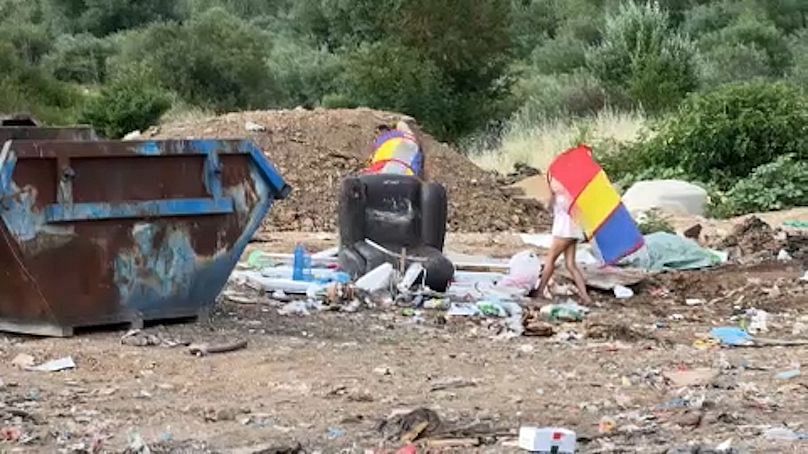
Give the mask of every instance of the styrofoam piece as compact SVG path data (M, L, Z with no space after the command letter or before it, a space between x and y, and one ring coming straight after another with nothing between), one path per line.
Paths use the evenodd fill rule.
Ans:
M561 454L574 454L576 449L576 444L577 440L576 433L570 430L561 428L543 428L523 426L519 432L519 447L527 451L534 453L548 454L552 453Z
M389 287L393 278L394 269L391 263L385 263L370 271L358 279L354 285L358 288L369 292L373 292L385 289Z
M613 290L615 297L619 299L628 299L634 296L633 290L627 287L620 285L616 285Z
M401 292L405 292L412 288L416 283L420 275L422 277L425 270L423 266L419 263L412 263L407 269L403 277L397 287Z
M310 282L300 281L296 281L286 278L276 278L263 276L259 271L236 271L232 274L232 278L236 280L244 280L249 286L271 293L280 290L288 294L295 294L299 295L306 294L309 287L316 284Z

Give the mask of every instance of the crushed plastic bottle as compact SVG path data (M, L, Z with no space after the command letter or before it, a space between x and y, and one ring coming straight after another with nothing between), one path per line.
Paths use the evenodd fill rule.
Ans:
M540 313L550 322L555 322L559 321L564 322L575 322L582 321L589 309L575 303L564 303L562 304L552 304L544 306L540 309Z

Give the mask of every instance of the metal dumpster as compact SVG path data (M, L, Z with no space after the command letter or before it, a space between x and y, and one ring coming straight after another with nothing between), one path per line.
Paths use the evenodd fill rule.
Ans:
M125 323L135 327L148 320L191 317L208 312L245 248L275 200L285 198L291 189L253 142L236 140L104 141L57 140L20 140L12 138L4 142L0 155L0 313L0 330L40 335L70 336L75 328Z

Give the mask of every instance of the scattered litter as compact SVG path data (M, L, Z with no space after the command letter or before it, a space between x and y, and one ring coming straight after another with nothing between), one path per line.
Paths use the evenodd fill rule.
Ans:
M384 376L391 376L392 372L390 368L385 366L382 366L374 368L373 372L377 375Z
M421 438L425 438L439 430L442 424L441 420L437 413L432 410L425 408L419 408L407 413L396 413L379 424L377 428L380 433L388 440L393 441L397 441L403 444L409 444Z
M420 263L412 263L407 269L405 273L397 287L400 292L408 292L417 282L419 278L423 278L425 269Z
M289 302L276 311L279 315L286 316L296 315L299 316L308 316L312 311L317 312L322 310L322 304L320 301L312 300L303 301L299 300Z
M521 449L531 452L566 454L574 454L576 449L576 433L570 430L561 428L548 428L528 427L522 426L519 431L519 437L518 444Z
M769 440L778 441L793 441L808 440L808 433L803 433L795 432L794 430L782 427L777 427L775 428L769 428L763 432L763 437Z
M452 303L446 315L449 316L465 317L468 316L475 316L479 314L479 310L475 304L467 303Z
M735 327L718 327L711 330L710 335L724 345L731 346L749 346L754 344L753 338L743 329Z
M634 296L633 290L627 287L620 285L616 285L613 290L615 297L619 299L628 299Z
M328 439L331 440L335 440L343 437L346 435L346 431L342 429L338 428L329 428L327 434Z
M710 368L694 368L696 369L684 370L666 371L662 374L664 378L668 380L674 387L679 388L694 386L704 386L709 384L715 380L718 376L719 372Z
M779 380L789 380L800 376L801 372L799 368L795 369L781 372L775 375L775 378Z
M540 311L546 320L553 322L575 322L582 321L589 309L574 302L565 302L567 303L555 304L550 304L542 307Z
M434 392L439 391L450 389L456 389L472 387L477 386L476 382L472 380L465 379L461 377L452 377L447 379L436 382L430 387L430 392Z
M598 425L598 432L601 434L610 434L614 432L617 427L617 423L614 418L607 416L603 416Z
M21 429L17 427L2 427L0 430L0 440L12 443L16 443L20 441L23 437L23 433Z
M688 298L684 301L687 306L694 306L703 305L707 302L703 299L697 298Z
M16 367L20 369L27 369L34 366L35 362L35 358L31 355L23 353L19 353L21 354L16 355L12 361L11 364Z
M799 279L804 282L808 282L808 271L807 270L801 278Z
M151 454L151 450L144 440L140 434L136 432L129 433L129 444L127 448L124 452L127 454Z
M246 348L247 344L247 340L237 340L229 343L217 344L209 344L205 343L201 344L191 344L188 348L188 352L196 356L205 356L212 354L230 352Z
M768 313L765 311L757 309L750 309L747 311L747 315L749 318L749 324L747 330L750 334L756 334L768 332Z
M77 366L71 357L65 357L55 360L49 361L38 366L27 367L26 370L32 371L47 372L56 372L64 370L73 369Z
M657 232L645 236L645 246L622 261L621 264L637 268L656 271L667 270L693 270L706 268L718 265L726 261L726 255L702 247L692 239L665 232Z
M266 131L266 127L264 126L251 121L247 121L245 124L245 130L249 132L262 132Z
M732 450L732 442L733 440L734 439L730 438L716 446L715 451L720 454L728 454L733 451Z
M394 274L393 264L385 263L370 271L356 281L354 285L358 288L371 293L389 288Z
M784 249L780 249L778 253L777 258L779 261L790 261L792 260L792 256Z
M508 274L498 283L498 286L524 289L526 291L532 290L536 285L540 276L541 264L541 260L533 251L523 251L514 255L510 260L508 266L509 270Z
M122 345L135 346L156 346L161 344L162 342L160 338L154 335L147 334L138 329L130 330L121 337L120 341Z
M451 304L448 299L443 298L441 299L432 299L425 301L422 307L427 310L447 310L450 308Z

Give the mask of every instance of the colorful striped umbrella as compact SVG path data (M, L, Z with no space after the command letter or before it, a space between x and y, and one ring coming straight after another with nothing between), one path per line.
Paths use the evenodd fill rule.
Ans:
M620 196L612 185L603 169L596 163L588 146L582 145L562 153L556 158L548 169L549 176L557 181L567 192L571 200L570 213L592 243L596 251L606 264L612 264L640 249L644 244L644 239L636 223L621 201Z

